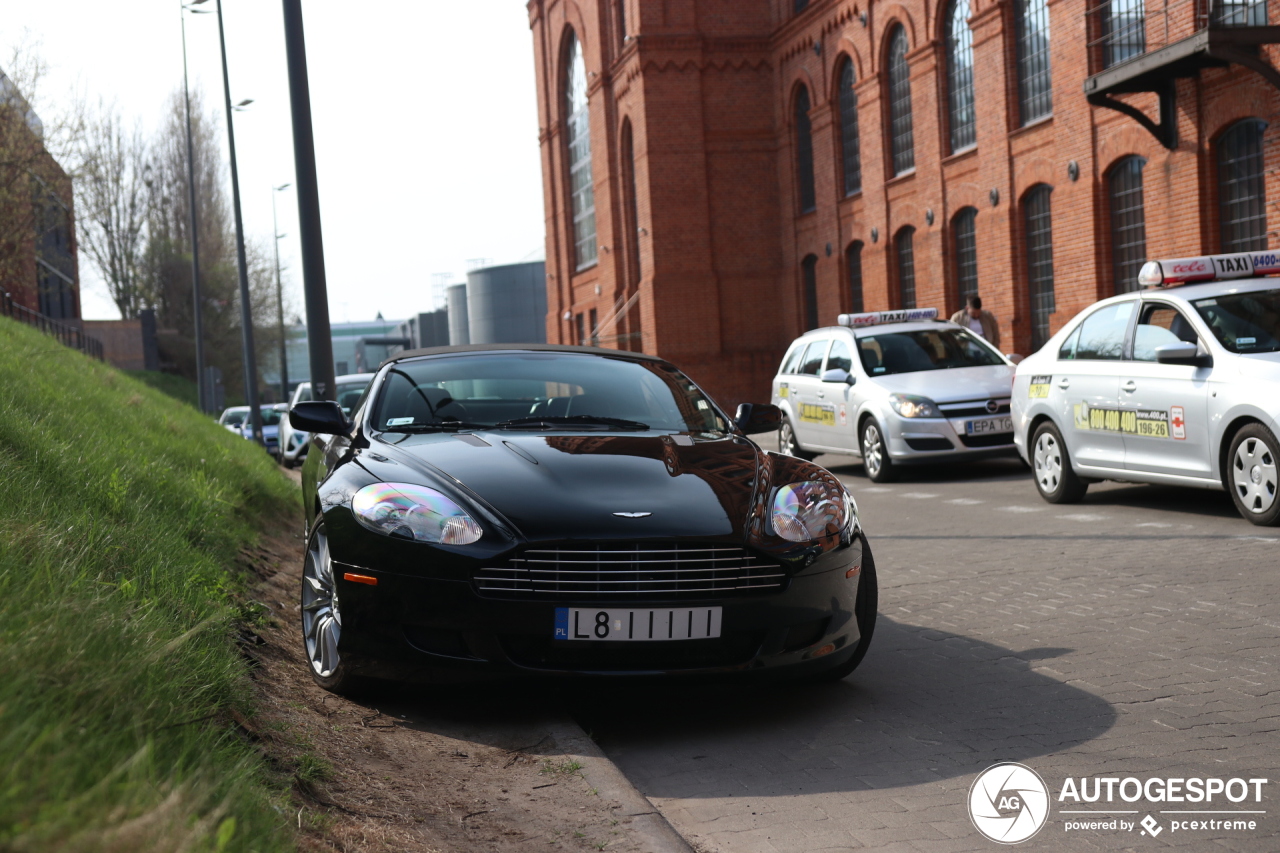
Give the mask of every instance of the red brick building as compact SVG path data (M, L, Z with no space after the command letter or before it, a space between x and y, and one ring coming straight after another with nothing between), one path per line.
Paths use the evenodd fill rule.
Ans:
M548 340L639 349L674 360L726 404L763 399L784 348L798 333L849 311L932 305L949 315L976 291L1001 322L1004 351L1028 353L1083 307L1118 290L1132 289L1142 258L1265 248L1278 222L1280 148L1275 145L1280 27L1268 27L1265 3L1171 0L1160 8L1132 0L696 0L529 0L528 9L535 44L547 231Z

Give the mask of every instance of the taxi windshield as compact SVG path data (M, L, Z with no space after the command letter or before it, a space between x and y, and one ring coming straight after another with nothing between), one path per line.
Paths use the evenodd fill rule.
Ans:
M1243 354L1280 351L1280 290L1223 295L1213 298L1196 300L1193 304L1222 346L1231 352Z
M376 430L406 432L455 428L546 429L647 429L683 432L723 432L729 428L710 401L681 372L660 363L555 352L514 352L432 358L393 365L379 390L372 421Z
M1001 365L1005 363L1002 357L973 334L961 328L945 328L877 334L858 337L860 359L867 374L872 377L885 375L944 369Z

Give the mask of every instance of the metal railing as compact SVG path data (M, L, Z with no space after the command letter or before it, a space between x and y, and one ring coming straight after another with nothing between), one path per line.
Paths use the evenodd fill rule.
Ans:
M105 360L103 344L97 339L84 334L79 328L48 317L16 302L8 292L0 290L0 316L9 317L38 329L55 338L63 344L100 361Z
M1157 50L1191 36L1207 27L1243 27L1264 26L1268 24L1267 0L1105 0L1087 9L1090 54L1096 71L1100 71L1150 51Z

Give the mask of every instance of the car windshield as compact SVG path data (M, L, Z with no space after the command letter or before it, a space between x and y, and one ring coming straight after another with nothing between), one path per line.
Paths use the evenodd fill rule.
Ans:
M232 412L228 411L222 415L221 424L229 426L238 426L244 421L248 413L247 411L238 411Z
M369 383L367 380L356 383L343 383L337 385L337 402L344 412L349 415L360 401Z
M261 408L261 418L263 426L278 426L280 422L282 413L272 408Z
M670 366L652 362L558 352L511 352L431 358L394 364L379 389L373 412L373 426L377 430L407 431L458 426L521 429L649 429L682 432L724 432L729 427L710 402L688 378Z
M1005 363L1002 357L969 331L958 328L941 328L924 330L878 334L859 337L858 342L860 358L866 373L872 377L884 375L943 369L1001 365Z
M1196 300L1193 304L1222 346L1233 353L1274 352L1280 350L1280 289L1224 295L1213 298Z

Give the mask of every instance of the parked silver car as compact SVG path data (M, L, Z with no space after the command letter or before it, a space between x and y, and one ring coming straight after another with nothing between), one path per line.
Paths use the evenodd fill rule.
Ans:
M279 435L282 464L289 468L299 465L305 457L310 438L309 433L296 430L291 427L287 416L282 418ZM351 413L375 374L370 373L344 375L336 377L337 401L347 414ZM311 385L308 381L298 385L289 404L290 409L299 402L308 402L313 400Z

